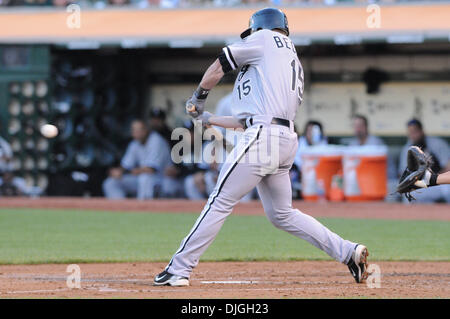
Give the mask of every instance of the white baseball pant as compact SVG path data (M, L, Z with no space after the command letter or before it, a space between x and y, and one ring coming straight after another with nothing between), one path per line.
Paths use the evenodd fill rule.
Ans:
M226 218L231 212L236 203L256 186L264 208L265 213L274 226L305 240L320 249L339 262L347 263L351 257L353 251L356 244L342 238L328 229L311 216L307 215L292 207L291 185L289 175L289 170L294 160L297 148L298 139L292 124L290 128L279 125L272 125L257 120L251 127L247 129L237 145L229 155L221 169L217 183L204 208L188 235L184 238L178 250L172 258L166 269L169 273L189 278L190 274L199 261L200 257L216 237ZM267 161L267 156L261 156L268 148L271 160ZM263 162L260 157L265 157Z

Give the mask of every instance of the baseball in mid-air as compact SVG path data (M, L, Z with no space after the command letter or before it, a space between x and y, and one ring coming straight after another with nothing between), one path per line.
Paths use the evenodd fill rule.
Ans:
M53 138L57 136L58 134L58 129L55 125L49 124L44 124L40 129L41 134L45 137L48 138Z

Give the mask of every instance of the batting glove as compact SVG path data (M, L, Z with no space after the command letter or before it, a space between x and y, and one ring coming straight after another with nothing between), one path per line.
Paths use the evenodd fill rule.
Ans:
M194 118L196 118L203 113L206 100L207 97L209 93L209 90L205 89L200 86L198 86L198 87L191 97L186 103L186 110L189 115Z
M196 118L203 112L205 101L200 101L193 96L186 102L186 111L188 115L195 119Z

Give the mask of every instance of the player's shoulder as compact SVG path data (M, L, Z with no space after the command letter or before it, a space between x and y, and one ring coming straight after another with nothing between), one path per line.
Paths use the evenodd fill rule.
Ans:
M132 152L137 150L138 148L139 150L140 144L137 140L133 140L129 142L127 149L128 150Z
M161 135L156 131L151 131L147 139L147 144L153 142L158 141L162 139Z
M152 131L149 136L146 143L147 145L148 146L155 147L155 145L158 145L158 147L163 147L168 144L167 140L164 137L160 132L156 131Z
M379 137L374 135L369 135L369 138L372 142L372 144L377 145L385 145L385 144L382 138Z
M242 40L245 42L264 41L265 39L273 33L273 31L266 29L262 29L251 34L247 37Z

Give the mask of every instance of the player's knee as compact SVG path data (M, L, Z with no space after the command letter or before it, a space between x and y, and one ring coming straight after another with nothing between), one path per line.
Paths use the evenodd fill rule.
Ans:
M193 175L190 175L185 178L183 185L184 193L188 199L193 200L200 200L204 199L205 196L196 188Z
M179 181L174 178L168 177L164 177L161 184L161 188L162 196L167 197L175 197L179 191L179 190L181 186L180 181Z
M141 200L150 199L154 198L155 187L160 186L160 181L155 174L141 174L138 176L137 183L138 181L137 188L137 198Z
M119 180L115 178L109 177L103 182L102 187L104 195L109 199L118 199L123 198L122 193L122 187Z
M138 177L138 185L143 187L147 187L152 185L155 183L156 179L154 174L149 174L145 173L147 174L140 174Z
M280 227L280 225L277 219L275 218L277 217L272 216L268 216L269 221L273 224L271 225L273 225L278 228Z
M274 226L278 228L282 228L286 225L286 221L289 217L289 215L291 212L291 210L285 210L270 208L272 209L267 209L265 210L266 214L267 215L269 220Z
M214 211L222 213L230 213L234 206L236 205L237 201L236 199L226 195L227 194L221 193L214 199L214 200L212 204L211 205L214 210Z
M274 209L267 210L267 208L265 211L267 216L269 220L275 227L280 228L282 224L282 218L279 217Z
M115 178L109 177L103 182L102 186L103 190L105 193L112 189L116 188L119 184L117 179Z

